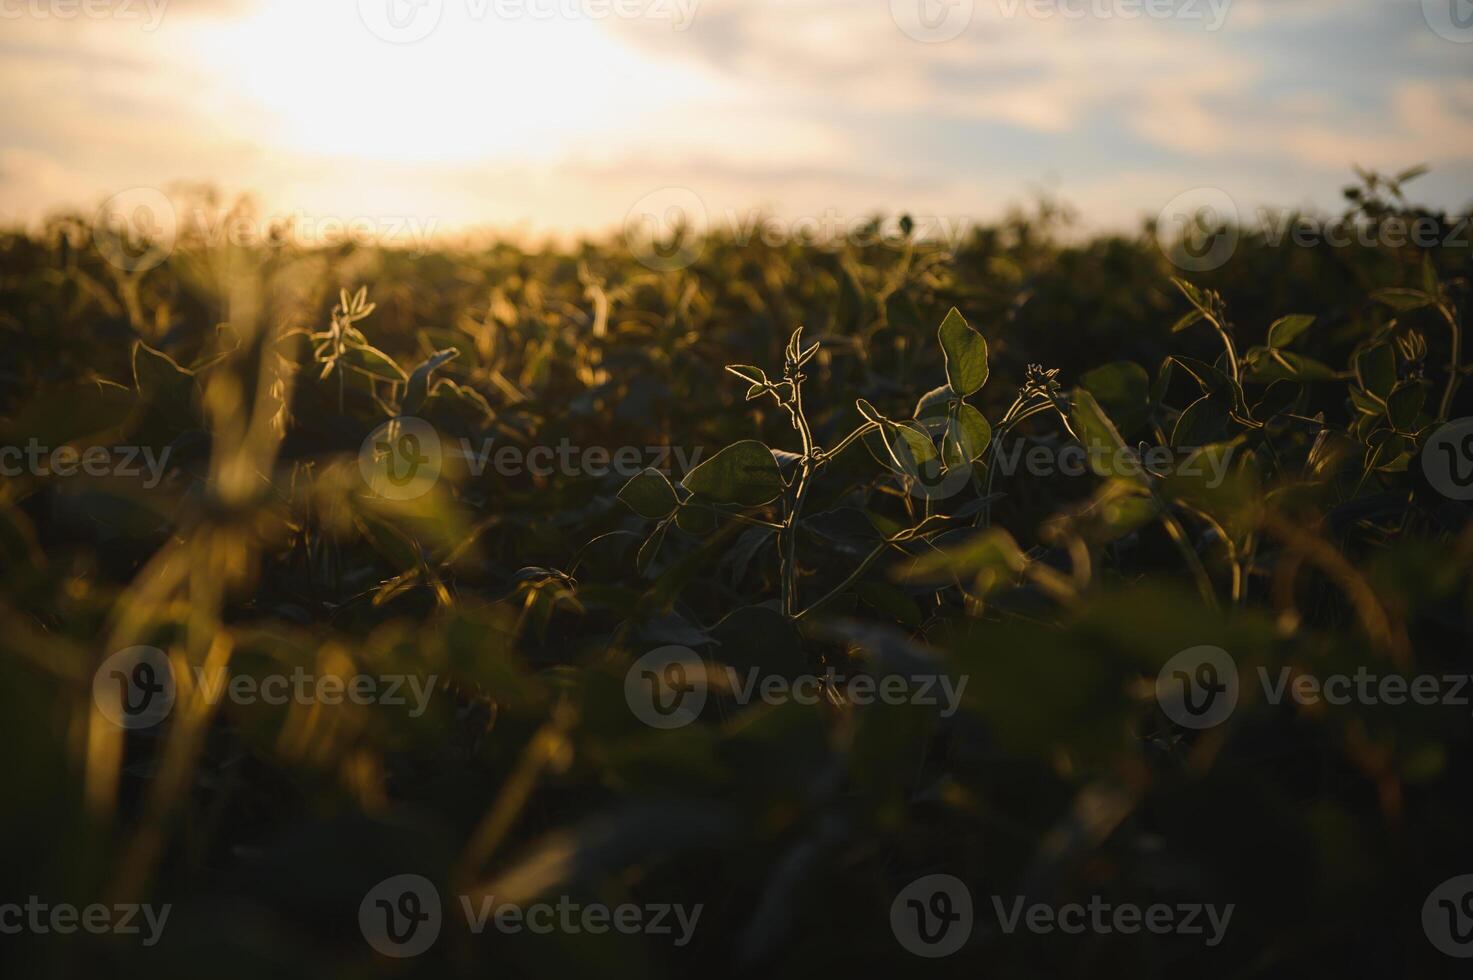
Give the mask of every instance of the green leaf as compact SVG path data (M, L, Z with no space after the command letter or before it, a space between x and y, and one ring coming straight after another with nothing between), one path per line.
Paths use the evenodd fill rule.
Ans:
M979 460L987 449L991 439L991 428L984 416L973 406L962 403L956 413L949 418L942 445L942 458L948 468L955 468Z
M1192 404L1179 416L1171 438L1172 445L1178 449L1200 447L1219 440L1225 433L1230 417L1230 404L1223 394L1208 394Z
M1203 318L1203 314L1199 310L1193 309L1182 315L1171 327L1171 332L1176 333L1186 329L1198 322Z
M955 397L949 384L943 384L922 395L915 406L913 417L920 419L933 415L942 415L948 402Z
M1132 432L1146 421L1149 407L1150 391L1150 379L1144 368L1134 362L1116 361L1088 371L1081 376L1079 384L1093 395L1109 417L1117 421L1122 432Z
M1098 476L1116 476L1114 462L1125 447L1124 441L1116 427L1090 392L1083 388L1077 387L1072 391L1070 417L1075 434L1085 446L1091 467ZM1136 475L1141 478L1136 467Z
M410 375L402 408L403 414L417 414L422 407L428 394L430 377L433 371L459 356L459 349L451 347L436 352L417 366Z
M636 557L636 569L643 575L647 575L655 558L657 557L671 523L667 520L657 525L653 531L640 547Z
M1389 395L1397 380L1395 353L1390 345L1383 343L1364 349L1355 358L1355 368L1357 379L1365 390L1383 401Z
M1404 382L1393 388L1386 400L1387 416L1395 428L1402 433L1415 431L1417 419L1425 404L1427 388L1419 382Z
M401 382L407 380L404 372L388 354L368 344L347 346L344 351L341 359L342 363L367 376L382 380Z
M725 448L693 469L684 479L683 486L715 503L728 503L746 506L757 506L770 502L780 495L784 486L778 467L771 450L761 442L754 440L743 440Z
M971 327L956 308L951 308L938 329L938 339L945 355L947 379L954 393L960 397L966 397L983 387L988 377L987 345L985 339Z
M715 530L718 525L718 514L712 508L695 503L687 502L679 507L675 517L675 524L683 532L698 537L703 537Z
M1430 305L1434 302L1434 298L1423 291L1404 288L1388 288L1375 291L1371 294L1373 299L1401 312L1407 312L1423 308Z
M421 414L428 420L440 420L447 423L456 420L471 428L483 426L492 419L493 413L488 402L477 390L442 377L436 381L424 403Z
M926 463L939 458L935 444L929 433L918 422L888 423L882 427L882 435L892 461L901 472L910 475L917 475L925 472L921 469Z
M757 386L767 385L768 381L766 374L760 367L740 364L730 364L725 366L725 370Z
M1367 441L1366 465L1368 469L1390 472L1400 472L1405 470L1411 455L1411 444L1407 438L1389 430L1379 430L1371 435Z
M865 399L861 398L856 400L856 407L860 414L869 422L879 424L885 424L888 420L875 409L872 404Z
M1171 281L1199 313L1203 316L1210 314L1210 309L1206 299L1200 290L1189 282L1178 277L1172 277Z
M1393 180L1397 185L1409 182L1429 172L1430 168L1424 164L1418 164L1404 170L1395 175Z
M1271 382L1253 407L1254 417L1266 423L1272 421L1281 413L1289 411L1297 403L1303 392L1303 385L1293 380L1281 379Z
M1285 379L1305 381L1334 379L1336 373L1333 369L1319 361L1291 351L1262 347L1249 348L1244 358L1253 381L1268 382Z
M640 516L653 520L660 520L669 516L679 504L674 489L663 473L652 468L646 468L632 477L618 493L618 498Z
M908 566L900 568L895 577L903 581L925 583L945 583L958 579L975 579L977 592L985 595L1013 581L1028 565L1028 561L1010 534L1001 528L994 528L970 537L960 543L927 550Z
M1237 412L1247 418L1248 414L1245 395L1240 384L1222 370L1213 365L1195 358L1173 355L1172 359L1186 369L1199 383L1204 393L1225 396Z
M1435 264L1432 258L1432 254L1430 250L1424 253L1421 273L1423 291L1432 297L1437 298L1441 296L1442 290L1440 281Z
M1173 360L1168 357L1163 360L1151 389L1150 396L1151 404L1156 407L1160 407L1164 401L1169 389L1173 374Z
M1268 346L1276 348L1287 347L1314 322L1315 316L1302 314L1285 316L1277 320L1268 328Z

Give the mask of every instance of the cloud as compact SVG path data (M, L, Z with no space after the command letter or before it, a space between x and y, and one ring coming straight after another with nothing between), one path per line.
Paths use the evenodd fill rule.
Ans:
M1462 51L1425 28L1418 4L1367 0L1233 0L1220 32L1199 21L1027 15L1028 1L978 0L968 30L947 43L919 43L896 26L887 0L702 0L687 31L659 18L508 24L473 19L467 0L446 0L446 28L417 46L387 46L360 29L351 1L321 6L274 0L184 4L174 0L159 31L147 35L110 22L68 26L33 19L6 26L0 84L28 96L1 104L0 214L32 212L66 200L85 204L119 187L184 178L255 190L277 205L360 210L379 200L441 216L444 224L526 219L604 227L649 189L667 184L695 187L719 208L761 204L789 210L908 208L995 213L1045 180L1088 213L1137 214L1160 206L1159 190L1222 182L1265 204L1334 194L1353 162L1390 170L1421 161L1454 177L1473 155L1473 98ZM1070 6L1132 0L1067 0Z

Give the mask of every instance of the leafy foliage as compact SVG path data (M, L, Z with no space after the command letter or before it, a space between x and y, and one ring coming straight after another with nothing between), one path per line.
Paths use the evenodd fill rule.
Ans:
M1272 705L1256 693L1256 672L1470 673L1473 543L1468 507L1430 486L1423 463L1433 432L1470 412L1460 341L1469 303L1467 246L1300 248L1243 236L1235 259L1214 273L1178 280L1148 234L1066 243L1049 211L982 229L954 255L926 243L826 248L711 240L691 268L652 274L612 243L533 253L508 244L419 256L378 249L182 249L155 270L125 273L105 263L76 219L0 238L0 322L11 354L0 391L0 446L140 446L164 461L157 484L120 475L7 474L0 496L0 706L11 733L6 873L15 894L148 896L175 904L172 940L149 952L98 941L35 950L78 972L119 957L152 976L240 975L377 975L351 919L373 883L412 869L455 891L705 904L689 947L621 935L446 937L414 965L431 975L807 973L914 966L888 930L890 900L915 877L943 870L967 880L985 919L989 896L1238 903L1221 949L1176 938L975 935L960 958L973 976L1247 974L1263 971L1433 974L1415 919L1429 887L1473 864L1465 830L1470 750L1466 708ZM831 682L817 704L742 704L717 686L697 722L670 732L644 726L625 702L625 671L647 651L687 646L709 665L780 676L927 673L971 680L951 715L922 704L855 705ZM406 674L432 686L425 710L379 703L245 705L209 698L196 670L254 676L297 669L336 676ZM184 682L169 720L142 732L109 727L92 700L92 674L108 654L143 643L165 650ZM1202 733L1174 724L1151 695L1155 674L1176 652L1208 644L1232 653L1246 693L1230 721ZM406 500L367 492L360 452L408 433L407 416L425 422L444 450L434 485ZM1351 221L1423 215L1373 184L1350 196ZM1081 451L1080 472L1031 465Z

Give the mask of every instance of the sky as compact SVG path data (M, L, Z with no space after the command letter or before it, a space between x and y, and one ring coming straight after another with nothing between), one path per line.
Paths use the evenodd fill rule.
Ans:
M491 226L532 234L599 232L675 202L701 224L741 224L760 211L815 228L881 210L916 214L922 225L987 219L1046 194L1076 207L1089 227L1130 228L1204 188L1219 190L1245 216L1261 206L1334 208L1355 164L1389 171L1429 163L1412 196L1423 203L1461 209L1473 199L1473 0L0 0L0 220L0 224L31 223L60 208L96 209L113 193L171 192L177 182L212 183L229 194L251 192L263 213L326 227L335 221L428 234Z

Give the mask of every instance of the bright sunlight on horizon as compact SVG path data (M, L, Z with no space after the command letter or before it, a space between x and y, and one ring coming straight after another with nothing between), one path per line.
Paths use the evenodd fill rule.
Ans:
M617 226L640 203L675 189L715 223L755 209L821 222L843 216L906 211L942 222L991 217L1045 195L1080 209L1096 227L1133 227L1188 190L1229 187L1240 213L1264 205L1329 208L1355 165L1390 171L1425 162L1418 199L1457 208L1473 164L1473 84L1467 43L1451 43L1431 1L1200 0L1157 18L1150 3L1065 2L761 0L144 0L85 7L80 0L0 0L4 82L18 97L0 107L0 222L33 224L61 207L88 210L118 191L202 183L254 198L263 212L451 231L488 226L537 234L592 232Z

